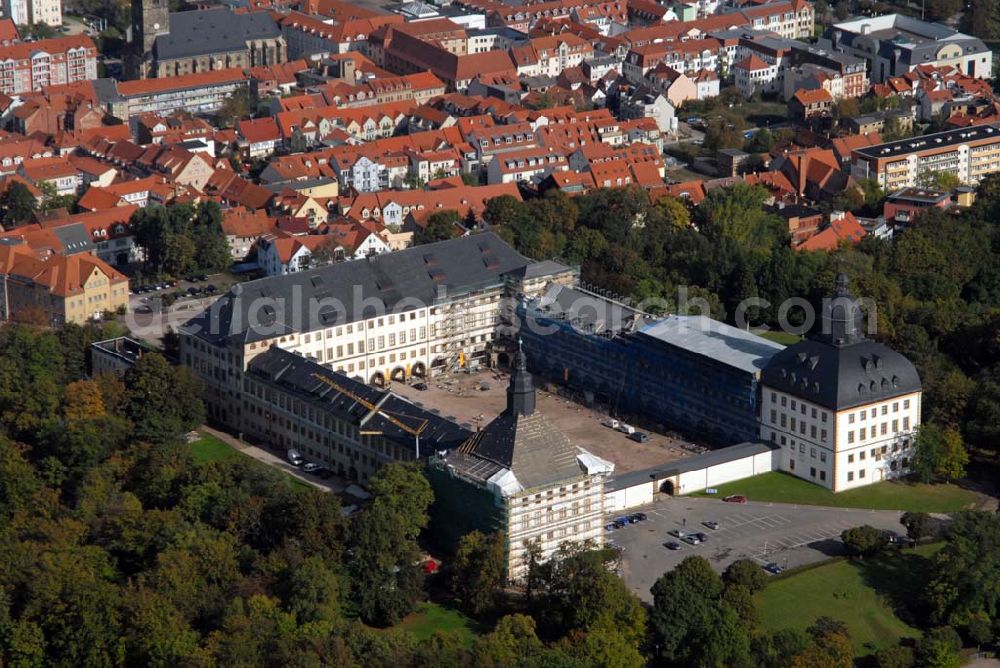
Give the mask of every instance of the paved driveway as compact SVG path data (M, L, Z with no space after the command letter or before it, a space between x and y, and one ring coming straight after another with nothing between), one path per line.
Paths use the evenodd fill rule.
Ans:
M844 552L839 534L845 529L865 524L902 533L898 511L875 511L764 503L728 504L717 499L701 498L667 498L652 505L628 512L644 511L649 519L608 534L608 540L624 548L622 573L628 586L644 600L652 600L648 590L656 580L686 557L695 554L703 556L720 572L733 561L742 558L751 558L762 564L775 562L784 567L793 567L818 561ZM668 533L671 529L708 534L708 541L694 547L683 543L680 550L670 550L663 546L666 541L679 541ZM713 531L701 524L706 521L719 521L720 529Z

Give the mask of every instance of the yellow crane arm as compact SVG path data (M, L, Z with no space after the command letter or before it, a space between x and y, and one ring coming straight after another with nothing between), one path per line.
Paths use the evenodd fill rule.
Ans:
M404 431L414 436L418 436L423 431L427 424L427 420L423 419L419 427L415 428L407 425L390 414L369 401L340 385L334 381L318 373L313 373L313 377L364 406L370 411L378 413L390 422Z

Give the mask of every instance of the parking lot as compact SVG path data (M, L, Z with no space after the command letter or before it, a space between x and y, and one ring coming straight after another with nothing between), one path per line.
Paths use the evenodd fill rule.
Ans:
M649 506L628 511L646 513L647 520L607 533L607 540L624 548L622 574L628 586L644 600L651 600L649 589L660 576L680 563L685 557L697 554L704 557L720 572L738 558L751 558L761 564L776 563L784 569L815 562L844 552L840 537L844 529L866 524L899 533L903 531L899 523L900 512L813 507L764 503L731 504L709 498L667 497ZM689 533L702 532L708 536L704 543L693 546L680 541L668 533L674 529ZM680 550L670 550L663 545L669 541L681 542ZM707 521L719 522L719 528L713 531L702 524Z

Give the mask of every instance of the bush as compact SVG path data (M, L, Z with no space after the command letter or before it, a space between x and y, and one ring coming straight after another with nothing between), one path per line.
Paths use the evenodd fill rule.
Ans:
M912 648L904 646L896 646L894 647L888 647L877 651L875 655L875 664L877 668L912 668L915 664L915 656Z
M760 565L750 559L739 559L726 568L723 574L723 580L728 584L742 585L747 587L752 593L760 590L766 585L767 577Z
M924 637L917 642L915 654L917 663L922 668L955 668L961 664L960 652L962 644L959 634L952 628L947 626L933 629L925 633Z
M848 551L852 556L867 557L877 554L888 546L888 538L884 532L869 525L865 525L848 529L843 532L841 538Z

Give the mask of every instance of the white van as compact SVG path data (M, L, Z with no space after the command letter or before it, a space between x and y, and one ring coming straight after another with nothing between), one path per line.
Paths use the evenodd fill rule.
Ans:
M619 427L619 422L613 418L609 417L602 420L602 425L617 430Z
M635 433L635 428L625 423L622 423L617 427L619 431L628 435Z
M300 466L304 462L304 458L302 456L297 450L293 449L289 449L287 453L287 458L290 463L295 466Z

